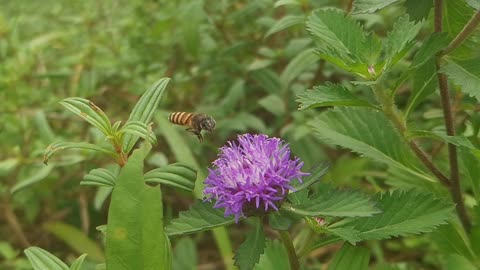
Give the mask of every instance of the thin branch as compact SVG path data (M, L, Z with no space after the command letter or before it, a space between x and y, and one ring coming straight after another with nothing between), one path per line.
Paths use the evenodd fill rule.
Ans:
M288 231L279 231L282 241L287 251L289 257L290 267L291 270L300 270L300 265L290 236Z
M409 145L414 152L421 161L427 168L442 184L448 188L451 184L449 179L440 171L438 169L433 163L427 155L419 146L414 140L410 141L409 140Z
M442 55L444 55L448 54L454 50L464 42L467 37L471 34L480 23L480 8L472 17L464 27L454 39L447 47L442 53Z
M467 214L461 191L458 163L458 156L456 146L450 143L448 145L448 151L450 167L450 182L451 180L450 192L453 200L456 204L457 213L463 226L466 231L470 231L471 224ZM437 57L436 66L443 112L447 135L451 136L455 136L454 115L451 109L450 99L447 79L445 75L439 72L440 66L439 60L441 56ZM435 32L442 32L442 24L443 16L442 12L443 4L443 0L435 0Z
M17 217L11 207L10 203L7 199L4 203L3 208L4 215L7 222L10 227L19 241L22 248L26 248L30 246L32 246L31 245L23 231L23 230L17 218Z

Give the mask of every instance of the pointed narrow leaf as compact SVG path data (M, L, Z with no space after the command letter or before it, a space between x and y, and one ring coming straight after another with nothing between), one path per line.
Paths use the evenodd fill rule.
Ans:
M440 72L446 74L450 80L452 80L454 84L460 86L462 91L463 92L480 100L480 70L479 65L480 61L480 57L476 58L467 60L455 60L450 58L446 59L446 65L442 66Z
M478 153L480 153L480 149L477 149L466 137L462 136L448 136L446 133L442 132L434 131L418 130L408 131L407 136L410 138L416 138L423 137L435 139L443 141L447 143L450 143L455 145L464 147L468 149L474 150Z
M301 5L301 3L297 0L280 0L275 2L274 7L275 8L282 6L289 5Z
M370 253L368 249L364 247L357 246L353 246L347 243L346 242L338 252L335 255L329 265L328 270L349 270L353 269L360 270L368 270L368 268L370 257Z
M431 59L424 64L416 69L413 74L413 86L405 112L406 119L414 109L423 101L427 98L434 93L437 88L438 84L437 72L435 66L435 59Z
M84 176L84 180L79 184L84 185L92 185L103 186L112 187L115 185L116 177L117 177L114 173L107 169L103 168L97 168L99 169L94 169L90 171L87 175Z
M155 135L152 130L150 126L139 121L131 120L132 121L127 121L127 122L118 132L120 133L133 135L142 138L146 140L148 138L149 142L153 144L156 144L157 140Z
M198 257L195 241L188 237L183 237L176 242L176 246L174 248L173 265L172 270L192 270L197 269Z
M265 97L259 100L258 103L264 108L271 113L277 116L280 116L284 114L286 110L286 105L283 99L277 95L273 94Z
M237 265L240 270L248 270L252 269L257 263L259 259L261 254L263 254L265 246L265 234L263 229L263 225L257 217L254 230L249 232L245 240L236 251L234 258L236 267Z
M154 112L157 108L163 95L170 78L162 78L151 86L142 96L135 106L130 115L128 120L140 121L145 124L150 123ZM139 137L131 134L126 134L123 138L123 151L128 154L137 141Z
M265 37L267 37L273 34L281 31L295 25L302 24L306 21L304 16L288 15L287 15L276 22L269 30L265 35Z
M302 178L302 182L296 181L291 186L295 189L295 193L305 189L309 187L320 180L321 180L321 177L325 175L328 171L330 167L330 163L326 161L327 162L322 162L310 171L308 176Z
M346 88L339 84L326 83L325 85L316 86L312 89L306 90L302 92L297 95L297 100L300 104L299 110L302 110L310 108L330 106L353 106L374 107L374 105L364 100L359 99Z
M30 247L26 249L25 248L24 252L33 267L34 270L69 270L69 267L58 258L52 254L45 250L38 247Z
M396 191L391 193L377 195L377 207L382 210L382 214L379 214L372 217L356 218L348 219L343 222L338 222L336 227L354 226L356 230L360 231L357 236L362 240L381 239L387 239L398 236L405 236L411 234L418 234L432 231L440 225L446 224L449 219L453 217L454 205L444 200L435 198L433 194L429 193L418 193L414 191L403 192L401 191Z
M315 195L292 205L283 204L282 208L287 211L302 215L311 216L323 216L346 217L363 217L372 215L380 212L375 206L375 202L363 194L357 191L334 189L328 186L324 185Z
M154 169L146 173L144 177L146 182L150 184L155 183L165 184L191 192L192 192L195 186L195 181L197 177L197 172L190 166L186 164L182 163L175 163L160 168Z
M385 62L386 60L385 68L388 68L398 62L414 44L412 42L418 33L421 27L420 23L416 24L416 23L409 21L409 16L401 16L395 23L391 32L388 33L387 38L385 44Z
M277 73L267 68L263 68L265 69L256 70L251 72L252 76L253 79L258 83L261 88L265 89L268 93L277 94L278 94L278 89L281 89L282 85L282 83Z
M70 268L70 270L81 270L82 268L83 262L85 258L86 258L88 254L83 254L75 260L72 264Z
M59 103L88 122L99 129L103 134L107 136L111 134L112 130L111 123L106 114L97 106L92 102L83 98L76 97L66 98Z
M52 166L42 166L42 167L30 176L25 179L21 179L20 181L13 186L10 192L14 194L19 191L43 180L50 174L54 167Z
M307 49L297 55L289 63L285 68L280 76L280 79L284 87L288 87L289 84L303 72L310 67L319 60L317 55L315 53L314 49Z
M413 59L411 66L412 68L416 68L424 64L431 59L435 57L435 55L447 46L449 42L449 39L446 33L435 33L430 35L427 39L422 45L416 53ZM427 2L429 1L424 1Z
M49 145L46 149L44 153L43 163L47 164L49 159L58 151L60 150L71 149L83 149L101 152L109 155L112 157L116 157L116 153L113 150L93 144L87 143L62 142L57 142Z
M353 4L353 13L373 13L378 10L382 9L390 5L399 1L401 0L355 0Z
M224 209L214 209L212 203L198 201L193 205L192 205L188 211L180 212L179 217L172 220L172 223L167 226L165 230L169 236L181 235L193 233L203 231L209 230L216 227L224 226L230 224L234 222L234 217L224 217Z
M339 145L370 158L376 161L390 165L409 172L427 181L435 181L429 174L425 173L418 161L401 137L384 114L370 109L364 108L339 107L330 110L311 122L310 123L319 138L330 144Z

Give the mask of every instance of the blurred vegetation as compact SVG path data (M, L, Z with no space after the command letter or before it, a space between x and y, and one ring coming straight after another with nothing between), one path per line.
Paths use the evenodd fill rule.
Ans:
M300 1L295 5L274 6L274 0L242 1L158 1L148 0L64 1L0 0L0 148L0 209L0 269L31 269L21 250L32 245L41 246L69 263L81 253L89 253L84 269L93 269L94 263L103 260L101 237L95 227L106 223L107 200L110 189L78 186L84 174L94 168L112 166L111 160L101 155L80 151L68 151L54 157L46 167L43 163L43 150L54 141L82 141L99 142L104 139L86 123L62 108L58 103L62 99L74 96L89 99L104 110L113 122L126 119L138 98L149 86L162 77L172 78L155 118L154 131L159 137L147 165L151 168L179 161L195 165L200 169L199 180L205 177L207 168L217 155L217 149L226 142L245 132L262 133L279 137L289 142L295 155L301 157L307 170L324 160L330 160L333 165L325 180L339 186L362 187L366 190L379 191L388 185L386 167L354 155L348 151L322 144L305 122L316 114L315 110L299 111L295 97L299 92L326 81L339 82L352 79L348 74L317 58L312 51L313 41L306 31L304 22L312 10L326 5L346 10L349 0ZM428 236L368 243L377 262L392 261L407 261L408 265L401 269L435 269L438 259L434 253L427 253L430 246ZM177 258L195 258L189 266L185 259L174 259L174 269L185 269L199 265L204 269L220 269L223 264L220 256L211 234L206 233L171 241ZM166 121L167 114L175 111L200 112L212 115L217 121L216 132L207 135L202 144L192 135ZM395 18L404 11L403 5L395 5L375 14L357 16L368 29L383 34L390 29ZM192 195L167 187L163 188L166 222L188 207L194 199ZM411 112L417 120L433 119L422 124L431 127L441 123L438 100L426 103L426 113ZM320 249L311 255L309 264L314 268L329 258L333 250ZM228 231L234 248L243 241L243 226L238 226ZM407 103L409 89L400 89L399 103ZM358 93L368 99L373 99L363 86L357 86ZM472 115L473 128L478 129L478 115ZM442 151L441 146L433 144L434 151ZM196 186L196 195L200 195L201 187ZM300 232L299 241L306 236Z

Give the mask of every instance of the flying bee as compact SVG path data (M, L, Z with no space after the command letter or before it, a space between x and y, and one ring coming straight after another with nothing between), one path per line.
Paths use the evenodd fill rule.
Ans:
M189 127L185 130L194 134L198 137L199 141L202 142L203 140L201 133L202 130L206 130L207 132L211 132L214 130L216 123L214 119L210 116L206 114L199 114L183 112L174 112L169 115L168 120L174 124L180 125Z

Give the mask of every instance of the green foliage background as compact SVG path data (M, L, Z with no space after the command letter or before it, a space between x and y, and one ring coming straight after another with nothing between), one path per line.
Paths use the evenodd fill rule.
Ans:
M380 39L366 45L371 51L352 51L355 57L349 62L320 61L314 49L316 25L304 26L312 10L324 7L347 8L349 1L277 1L269 0L247 1L129 1L119 0L97 1L16 1L0 0L0 186L0 206L4 215L0 216L0 269L31 269L21 251L31 245L41 246L70 264L80 253L89 253L83 269L91 269L104 258L100 234L94 227L105 223L110 189L78 186L84 175L92 169L112 166L112 161L103 155L82 151L67 151L54 157L46 167L43 163L43 151L53 141L87 141L98 144L104 143L99 133L58 104L61 99L74 96L90 99L110 116L112 122L126 119L141 94L161 77L172 77L168 89L154 117L154 130L158 140L145 167L150 169L179 161L198 167L195 195L201 197L201 181L206 177L206 169L217 155L217 148L244 132L261 133L279 137L289 142L295 155L301 157L307 170L328 159L333 165L323 181L342 187L362 188L366 193L390 188L428 190L441 197L449 196L414 159L412 154L401 144L383 142L398 142L398 135L387 131L371 138L370 144L357 149L357 142L341 137L348 135L362 141L372 128L358 123L372 120L368 111L376 109L336 108L312 120L325 106L340 105L367 107L375 100L366 85L352 83L353 76L333 65L349 67L352 73L364 78L369 75L359 63L368 63L380 55ZM439 44L448 44L446 36L431 37L433 45L409 58L410 49L418 49L413 31L420 31L416 38L425 43L433 24L429 8L408 1L385 8L378 13L353 15L367 29L384 38L391 29L412 29L410 33L391 38L397 42L387 45L385 67L396 65L383 82L391 87L411 61L419 67L411 83L398 89L396 101L419 130L431 130L442 126L436 79L431 65L424 65ZM421 236L364 244L372 253L376 269L434 269L451 265L470 265L465 257L475 261L478 248L474 241L461 241L466 238L456 223L446 225L432 236ZM456 52L443 68L456 87L472 97L457 92L460 134L465 135L473 147L479 147L478 88L473 87L478 81L478 50L474 50L479 31L475 36ZM174 269L191 269L214 262L213 270L228 264L232 250L243 242L244 227L230 229L229 235L204 233L174 240ZM213 116L217 122L216 131L199 144L196 137L168 123L167 114L176 111L202 112ZM190 193L162 187L166 224L193 203L194 197ZM474 209L479 193L479 174L472 153L464 151L466 158L463 163L467 206ZM456 12L445 22L447 35L454 37L474 12L464 1L448 1L447 8ZM424 146L443 169L447 168L446 147L437 141L425 141ZM333 257L333 250L326 249L310 255L307 265L315 270ZM324 96L322 104L303 90L314 88L320 91L325 87L335 87L340 96ZM412 22L394 23L407 10L416 21L425 17L425 23L414 27ZM262 257L257 269L271 269L279 264ZM374 118L379 132L389 122L382 114ZM333 16L324 23L337 27L349 27ZM283 251L277 242L268 242L267 247L281 256ZM461 67L472 68L473 78L462 78ZM331 52L328 40L320 41L321 53ZM344 245L332 262L333 266L341 264L338 257L349 249ZM325 142L351 149L372 159L367 159ZM306 233L299 228L297 242L308 239ZM429 134L411 134L420 137L435 137ZM369 5L359 8L371 11ZM440 254L451 254L446 260ZM355 96L347 90L354 88Z

